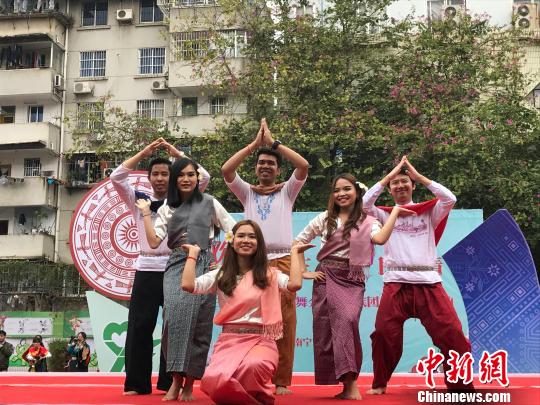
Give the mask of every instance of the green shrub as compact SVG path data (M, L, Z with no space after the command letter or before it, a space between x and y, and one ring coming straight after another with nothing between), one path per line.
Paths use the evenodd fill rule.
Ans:
M66 357L66 347L68 343L67 339L63 339L57 338L49 342L49 350L52 356L47 361L48 371L65 371Z

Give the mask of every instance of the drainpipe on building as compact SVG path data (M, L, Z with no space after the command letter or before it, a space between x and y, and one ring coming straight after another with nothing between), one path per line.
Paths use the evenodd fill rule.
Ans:
M59 151L60 154L57 165L57 170L58 178L60 179L63 172L64 137L65 125L64 121L65 115L65 108L67 89L67 66L68 52L69 30L67 26L66 30L64 48L65 53L64 55L63 72L62 72L64 79L64 89L62 93L61 116L60 128ZM60 199L61 193L58 187L55 233L54 261L56 264L59 260L59 240L60 224L61 208ZM70 1L66 0L66 15L69 16L70 6ZM65 287L65 273L64 275L64 289Z

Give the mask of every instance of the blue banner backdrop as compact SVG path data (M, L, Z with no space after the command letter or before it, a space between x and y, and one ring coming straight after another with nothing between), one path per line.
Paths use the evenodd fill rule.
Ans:
M305 281L302 289L298 292L296 301L298 322L297 327L294 372L313 372L314 368L313 361L312 316L311 301L312 281ZM366 285L366 290L360 324L360 332L363 350L363 359L362 372L372 372L371 349L371 342L370 335L374 328L375 317L383 287L382 276L379 270L379 258L382 253L382 247L377 247L374 263L370 270L370 276ZM404 348L402 358L396 369L397 372L409 372L414 368L418 360L427 355L428 347L433 345L424 328L418 320L409 320L405 323L404 332ZM453 210L450 215L445 232L438 246L438 252L441 256L483 222L482 210ZM446 265L441 259L441 268L444 287L452 299L458 315L462 323L464 332L468 334L469 328L464 304L456 281ZM319 212L294 212L293 217L293 234L297 235ZM317 247L311 250L306 254L309 270L313 271L317 265L316 256L320 246L320 242L318 238L313 242ZM212 345L219 334L220 328L214 327ZM243 214L232 214L237 221L243 218Z

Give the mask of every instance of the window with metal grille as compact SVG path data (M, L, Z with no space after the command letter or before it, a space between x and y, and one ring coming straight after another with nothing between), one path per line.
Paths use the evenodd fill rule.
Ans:
M29 177L35 176L39 176L41 171L41 166L40 159L38 158L27 158L29 159L24 159L24 176Z
M446 17L450 16L445 14L448 12L445 10L449 7L465 7L465 0L427 0L428 17L432 20L439 20L446 16Z
M157 0L140 0L140 23L155 22L159 22L163 21L163 14L157 4Z
M214 115L227 113L226 112L227 104L227 98L225 97L214 97L210 99L210 114Z
M210 44L209 39L208 31L195 31L193 32L182 32L172 33L172 42L175 52L175 60L189 60L193 58L205 57Z
M140 48L139 51L139 74L162 74L165 61L165 48Z
M98 77L105 76L106 58L106 51L88 51L80 52L80 77Z
M246 45L247 41L247 32L243 30L226 30L219 33L224 37L225 41L225 56L232 58L243 57L243 50Z
M30 106L28 109L28 122L43 122L43 106Z
M137 100L137 111L140 116L153 119L164 119L164 100Z
M195 116L198 114L197 107L197 98L195 97L184 97L186 98L182 98L182 116Z
M84 1L82 9L82 26L94 26L107 25L108 1Z
M78 104L78 116L77 114L78 121L77 121L79 129L88 130L95 130L102 129L104 124L104 112L103 103L95 102L84 102Z

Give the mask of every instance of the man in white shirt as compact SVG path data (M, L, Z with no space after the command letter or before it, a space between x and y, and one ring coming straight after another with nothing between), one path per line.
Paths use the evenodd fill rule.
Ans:
M403 343L403 323L410 318L419 318L436 346L440 348L447 360L450 349L462 354L471 351L470 343L465 336L453 305L443 287L441 277L437 270L437 261L436 245L442 234L449 213L457 200L450 190L420 174L404 156L398 165L378 183L373 186L363 197L364 210L384 223L389 216L388 207L375 207L375 202L387 185L396 204L403 205L416 212L416 216L399 217L396 221L392 234L384 247L384 287L375 322L375 331L371 334L374 377L371 390L367 394L384 394L389 380L402 355ZM437 198L420 204L413 204L412 195L418 182L428 188ZM453 390L472 389L472 384L451 383L444 379L448 388Z
M163 148L174 158L181 158L185 155L163 139L159 138L147 146L141 151L124 162L111 173L110 179L116 191L130 210L138 229L140 250L136 265L136 271L130 300L128 320L128 327L125 350L125 361L126 379L124 385L124 395L135 395L148 394L152 392L151 381L153 349L153 332L155 328L160 306L163 306L163 275L170 253L167 243L163 243L156 250L150 247L145 236L144 221L135 203L140 198L149 199L151 203L152 222L157 219L157 211L167 196L169 179L170 159L157 157L149 162L148 177L153 190L153 195L146 195L133 189L128 180L130 172L135 170L140 161L150 158L158 149ZM156 388L163 391L168 391L172 381L166 372L166 360L161 352L159 377ZM201 174L203 178L200 183L201 191L205 189L211 176L201 167Z
M234 154L222 167L222 173L229 189L237 196L244 208L244 218L255 221L261 228L265 241L270 266L276 267L289 276L290 271L290 252L292 241L292 211L294 203L307 177L309 164L302 156L273 138L264 117L261 121L260 129L254 141ZM291 384L294 353L296 322L296 309L295 296L291 294L281 294L281 302L283 325L283 338L277 341L279 356L278 367L274 376L273 382L276 386L276 394L280 395L292 393L287 387ZM243 180L236 172L237 167L249 156L258 149L255 171L259 185L251 185ZM281 172L281 164L282 156L290 162L296 168L290 178L284 183L276 184L277 178Z

